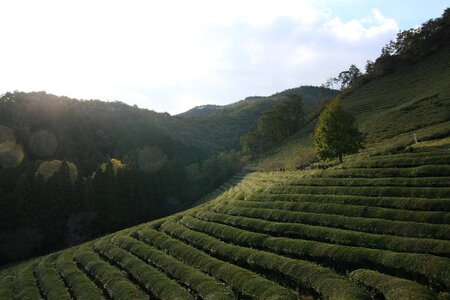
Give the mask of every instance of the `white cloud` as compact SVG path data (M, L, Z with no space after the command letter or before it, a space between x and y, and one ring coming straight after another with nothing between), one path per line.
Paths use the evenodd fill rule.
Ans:
M119 100L156 110L177 113L197 105L235 101L249 95L268 94L302 84L319 84L353 63L362 64L367 59L372 59L379 53L380 49L399 30L396 21L386 17L378 10L374 9L369 17L343 21L332 13L325 5L312 0L258 1L216 1L198 0L188 1L100 0L94 1L19 0L0 2L0 32L3 42L0 52L0 93L15 90L45 90L52 93L81 98L99 98L105 100Z
M334 18L323 25L323 30L339 38L352 42L357 42L369 38L376 38L381 35L388 34L392 34L392 32L397 32L399 29L398 25L394 19L384 17L378 9L372 9L372 17L370 18L355 19L344 23L339 17ZM369 27L365 26L368 23Z

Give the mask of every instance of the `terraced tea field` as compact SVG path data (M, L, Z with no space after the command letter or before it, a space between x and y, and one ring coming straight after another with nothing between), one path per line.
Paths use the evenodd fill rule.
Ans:
M371 81L357 89L343 99L344 108L356 118L360 130L366 134L366 147L362 153L379 154L384 154L397 152L413 144L415 133L419 142L442 138L450 135L450 86L448 78L450 78L450 47L446 47L408 66L398 67L394 72ZM257 169L264 170L294 169L302 167L314 158L314 151L311 135L315 127L315 120L300 131L283 145L269 153L258 166Z
M86 244L0 270L0 299L279 299L448 299L450 288L450 152L443 150L349 160L342 166L329 169L297 172L251 173L239 178L214 200L182 213L116 233Z

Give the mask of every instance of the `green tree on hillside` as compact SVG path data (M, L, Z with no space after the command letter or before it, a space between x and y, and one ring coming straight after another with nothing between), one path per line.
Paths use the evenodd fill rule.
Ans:
M360 70L355 66L357 65L352 64L349 68L348 70L340 72L338 76L338 77L331 79L334 83L339 84L341 89L345 89L350 88L355 86L362 74Z
M341 164L343 155L357 153L359 149L363 148L362 144L364 137L355 124L355 120L352 115L343 109L340 99L336 99L328 103L321 114L316 128L313 135L316 147L317 154L321 160L330 159L338 157Z
M259 153L269 148L280 144L283 140L292 135L302 128L305 123L305 119L304 102L302 96L294 93L289 93L286 100L278 104L275 108L264 113L260 119L256 130L248 133L240 139L244 152Z

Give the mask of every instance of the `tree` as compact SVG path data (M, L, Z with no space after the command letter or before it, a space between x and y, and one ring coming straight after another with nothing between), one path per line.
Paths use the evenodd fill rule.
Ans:
M361 76L362 74L360 70L355 66L357 65L352 64L349 68L348 70L340 72L337 78L333 78L334 83L340 84L341 89L345 89L349 88L354 87L358 80Z
M286 99L280 103L273 109L265 112L261 116L256 130L248 133L240 138L244 153L259 153L269 148L280 144L286 138L294 134L304 126L305 122L304 102L302 96L294 93L289 93Z
M327 104L320 116L318 123L313 136L316 146L316 150L318 155L321 160L330 159L338 157L341 164L343 160L342 157L346 154L353 154L358 152L358 150L363 148L362 144L364 138L362 133L358 129L355 123L355 120L351 114L345 111L339 98L336 98Z

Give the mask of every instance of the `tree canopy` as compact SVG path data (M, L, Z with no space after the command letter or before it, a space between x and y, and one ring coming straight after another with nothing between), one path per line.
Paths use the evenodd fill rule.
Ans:
M328 103L320 115L318 123L313 136L315 143L318 157L322 160L332 159L337 157L342 164L343 159L343 155L357 153L359 149L363 148L362 144L364 137L362 133L358 129L356 125L355 120L352 115L344 110L340 99L336 98Z
M289 93L286 100L280 103L272 110L265 112L260 118L257 129L254 131L250 132L241 138L241 142L244 152L249 153L259 153L269 148L279 144L285 139L299 130L305 123L305 119L304 102L302 96L294 93Z
M368 60L365 67L365 73L363 73L353 64L346 70L339 73L337 77L329 78L324 86L329 88L337 84L342 91L341 96L349 93L356 88L366 83L375 78L392 72L400 65L413 63L422 57L426 56L435 51L450 44L450 8L447 8L444 12L441 17L429 20L420 26L398 32L396 38L392 40L383 47L381 51L381 55L374 61Z

